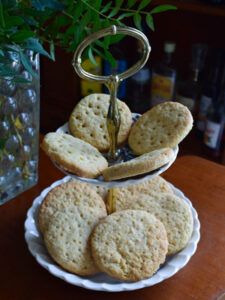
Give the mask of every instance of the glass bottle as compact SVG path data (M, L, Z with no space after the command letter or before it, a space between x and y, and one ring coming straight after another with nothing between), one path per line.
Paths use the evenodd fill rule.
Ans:
M167 101L172 101L174 97L175 91L175 87L177 74L176 70L173 66L173 53L174 55L176 45L172 42L165 42L164 45L164 51L163 56L161 62L153 66L152 71L151 94L151 106L154 106Z
M223 65L224 57L224 51L221 49L215 49L215 50L212 54L210 64L208 75L203 87L201 94L198 114L197 121L197 131L199 136L202 137L204 132L206 116L210 106L213 102L214 104L217 99L217 98L219 90L219 80L221 77L221 66Z
M192 52L190 70L190 74L188 79L180 83L178 86L176 97L176 101L181 103L189 108L189 109L194 115L197 106L197 102L199 98L201 89L200 80L200 73L202 70L204 65L205 59L207 52L207 46L204 44L197 43L192 45Z
M95 93L101 93L102 91L102 84L96 81L89 81L81 78L80 81L80 97L82 98L90 94ZM97 54L94 58L97 65L97 66L92 63L90 59L87 59L82 62L82 68L89 73L97 75L102 75L102 60L99 55L98 57Z
M112 44L109 48L110 52L116 60L116 65L114 68L108 61L104 61L103 68L103 72L105 76L111 75L115 75L124 72L127 68L127 62L125 54L125 51L123 51L123 46L121 42L114 44ZM120 84L118 89L117 96L120 100L124 100L126 96L126 80L123 80ZM103 86L103 92L108 94L109 92L106 86L104 84Z
M223 75L223 78L220 91L217 102L212 103L212 104L207 115L205 126L204 135L204 154L208 157L214 160L218 161L220 160L224 145L225 129L224 131L225 125L225 79Z
M141 114L148 110L150 107L150 90L149 88L151 76L150 75L150 70L148 64L144 64L146 65L131 77L127 79L127 85L126 102L127 104L130 108L132 112L140 113ZM143 48L142 44L138 41L137 48L137 54L135 58L135 61L137 61L143 56L142 52Z

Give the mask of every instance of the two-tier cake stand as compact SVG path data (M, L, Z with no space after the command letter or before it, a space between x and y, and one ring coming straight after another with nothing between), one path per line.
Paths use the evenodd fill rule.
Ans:
M72 63L77 74L83 79L91 81L97 81L106 85L109 91L110 97L110 101L107 118L107 127L109 136L110 144L109 152L106 155L109 164L115 164L135 157L127 146L120 149L117 146L117 138L120 126L120 117L117 100L117 91L120 83L140 70L148 60L151 48L148 41L147 37L140 31L131 27L124 27L113 25L109 27L95 32L84 39L78 46L73 58ZM81 57L86 47L96 40L104 37L108 35L112 36L118 34L123 34L131 36L138 39L143 45L143 51L141 59L135 63L132 67L120 74L105 76L96 75L86 72L81 65L82 62ZM62 169L57 165L56 166L62 171L68 175L82 181L93 184L107 186L109 189L109 213L116 211L116 187L130 185L150 178L158 175L167 169L173 162L177 156L178 146L174 151L174 157L172 161L161 168L149 174L146 174L137 178L129 178L125 180L106 182L104 181L102 176L96 179L82 178L68 172ZM67 124L57 130L59 132L69 132ZM134 120L139 117L137 114L132 114Z
M110 164L114 164L119 163L123 160L128 160L134 157L131 149L127 146L120 148L117 147L117 137L120 125L120 117L117 104L117 89L121 81L132 75L142 68L148 59L150 51L150 47L147 37L141 32L133 28L127 27L118 27L113 25L108 28L98 31L84 39L78 47L75 53L73 61L73 65L79 76L85 79L103 83L108 87L110 94L110 102L107 119L107 126L110 142L110 148L106 156ZM84 277L69 273L58 266L49 256L44 245L42 237L38 228L38 213L41 203L49 191L58 185L69 181L72 177L78 180L88 183L105 186L109 188L110 209L109 213L113 213L116 209L116 187L131 185L151 178L158 175L168 169L177 157L178 147L174 151L174 158L167 164L159 169L147 174L132 178L108 182L104 181L103 176L94 179L79 177L66 171L61 169L59 165L55 164L61 171L68 175L62 179L54 183L49 187L42 191L40 195L35 199L31 207L28 211L25 223L25 237L30 251L34 256L39 264L45 268L55 276L60 278L71 284L93 290L116 292L117 291L130 291L154 285L172 276L179 270L185 266L196 250L200 235L199 230L200 226L197 213L193 207L189 199L184 196L183 193L171 185L175 194L184 199L191 208L194 220L194 225L192 237L189 242L187 247L172 257L168 257L165 263L152 277L136 282L124 282L110 277L102 273L91 276ZM81 66L81 56L85 48L94 41L107 35L115 35L122 34L129 35L138 39L143 45L143 56L138 62L129 69L120 74L107 76L99 76L87 73ZM69 133L68 124L65 124L56 131L64 133ZM136 114L132 114L134 122L139 116Z

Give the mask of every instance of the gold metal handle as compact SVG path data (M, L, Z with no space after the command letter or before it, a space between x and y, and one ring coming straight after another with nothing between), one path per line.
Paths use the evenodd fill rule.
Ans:
M108 153L108 157L107 157L109 162L115 162L119 155L119 151L117 149L117 139L120 126L120 115L118 107L117 98L117 89L118 91L119 81L118 76L113 76L112 74L109 84L107 84L110 94L110 101L107 118L107 128L109 136L110 144L109 152Z
M86 47L96 40L108 35L112 36L118 34L123 34L131 36L140 40L143 45L143 55L141 59L129 69L117 75L120 81L121 81L133 75L143 67L147 61L151 50L147 37L140 31L134 28L126 26L120 26L112 25L112 26L100 30L93 33L85 38L78 46L73 57L72 64L75 70L80 77L87 80L93 81L97 81L101 83L105 83L106 84L110 82L112 76L106 76L96 75L89 73L82 69L81 62L82 64L81 56Z
M109 206L108 210L109 209L108 213L110 214L116 211L116 193L117 191L115 187L111 188L109 190Z
M131 27L111 25L110 27L102 29L90 35L83 40L78 46L73 57L72 64L75 70L80 77L87 80L92 81L97 81L106 85L109 90L110 94L110 103L108 111L107 120L107 128L109 136L110 144L108 155L108 160L111 162L115 162L118 157L119 153L117 149L117 139L120 126L120 117L117 100L117 92L119 84L125 79L131 76L140 70L144 66L148 59L151 49L147 37L140 31L136 29ZM82 61L81 57L84 50L88 46L93 42L98 39L108 35L115 35L118 34L123 34L131 36L137 38L143 45L142 56L140 60L135 64L127 70L119 74L106 76L102 76L89 73L83 69L81 65ZM110 188L109 194L110 202L110 209L109 213L115 212L116 208L116 188Z
M92 81L97 81L106 85L109 90L110 94L110 102L107 119L107 127L109 135L110 143L110 147L108 155L109 162L115 162L119 155L119 151L117 151L117 138L120 125L120 117L118 108L117 103L117 96L116 96L118 87L121 81L131 76L142 68L146 63L150 53L151 48L148 41L147 37L140 31L134 28L125 26L119 26L114 25L100 30L86 37L78 46L73 57L72 64L75 70L80 77L87 80ZM140 60L129 69L119 74L106 76L97 75L89 73L84 70L81 65L82 59L81 60L82 54L86 47L88 46L97 39L101 38L108 35L115 35L118 34L125 34L136 38L142 42L143 46L143 54Z

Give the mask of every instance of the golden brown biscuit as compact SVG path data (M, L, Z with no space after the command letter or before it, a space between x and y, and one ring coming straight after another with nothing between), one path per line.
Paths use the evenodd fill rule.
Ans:
M154 107L142 115L134 124L130 132L128 140L129 145L135 154L140 155L157 149L166 148L164 147L174 148L184 139L192 128L193 124L193 119L191 114L187 107L179 103L175 102L167 102L158 105Z
M191 237L193 230L193 218L191 210L189 206L184 199L179 197L174 194L152 192L152 193L148 195L144 194L140 194L133 197L132 202L123 207L123 209L137 209L144 210L152 214L160 220L164 225L167 232L168 242L169 242L168 249L168 255L173 254L183 249L187 244ZM119 211L119 207L117 207L116 211Z
M109 189L108 187L102 185L98 185L89 183L84 183L86 184L92 189L94 189L97 194L101 196L104 202L106 203ZM75 178L71 178L71 181L79 182L81 182L76 179Z
M164 148L162 149L161 149L146 153L140 156L125 162L119 163L111 166L107 168L103 171L103 176L105 181L109 181L114 180L126 178L139 175L142 174L148 173L161 167L170 162L174 157L174 152L172 149L168 148Z
M105 151L109 150L110 143L109 142L109 137L107 127L107 117L110 100L110 96L106 94L91 94L82 99L75 107L69 119L69 128L72 135L81 139L89 143L95 147L100 151ZM118 99L118 107L120 115L120 120L121 120L117 143L120 145L124 143L127 139L129 134L132 123L132 115L130 110L126 104Z
M91 236L91 247L94 260L99 269L111 276L121 280L137 281L144 279L153 275L159 267L165 260L168 244L166 231L162 223L152 215L144 211L138 210L125 210L123 211L114 213L108 216L95 227Z
M89 144L80 139L74 137L68 134L60 133L56 133L52 132L47 134L44 138L41 145L42 148L48 156L54 160L60 167L68 171L81 177L94 178L99 176L102 172L108 165L107 161L98 150Z
M95 191L85 184L77 181L69 181L71 182L64 183L57 186L51 190L49 192L43 200L40 207L39 212L39 226L42 233L44 233L47 227L52 215L57 211L64 209L66 207L71 207L76 206L89 208L100 211L104 214L106 214L106 208L104 203L102 199Z
M168 185L167 181L160 176L156 176L152 178L139 183L133 184L128 186L116 188L115 198L116 202L116 209L118 210L122 210L128 207L134 200L138 196L142 194L147 195L152 195L152 193L166 193L173 194L173 190L169 184ZM109 194L107 194L106 201L106 205L108 212L110 207L109 203L110 199Z
M61 266L66 270L79 275L92 275L98 273L99 271L92 258L90 244L90 235L93 229L100 220L106 216L100 211L84 207L72 206L74 207L67 207L60 211L58 211L50 218L49 225L44 234L44 241L47 249L51 257Z

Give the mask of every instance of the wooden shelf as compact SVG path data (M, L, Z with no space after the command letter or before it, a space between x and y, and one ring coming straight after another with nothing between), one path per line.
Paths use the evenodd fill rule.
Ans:
M154 4L159 5L166 4L170 4L176 6L179 10L196 13L205 14L216 16L218 16L225 17L225 5L209 4L202 2L204 1L196 0L179 0L172 0L168 1L162 0L154 0Z

